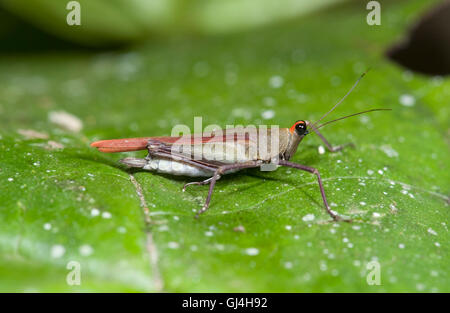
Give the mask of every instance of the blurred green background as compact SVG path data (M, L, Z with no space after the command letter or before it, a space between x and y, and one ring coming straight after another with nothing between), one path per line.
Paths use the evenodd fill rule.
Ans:
M449 129L450 81L447 76L430 76L413 72L386 59L385 52L392 44L404 41L413 24L438 1L381 1L381 25L367 25L367 1L191 1L97 0L81 1L81 26L67 26L66 0L0 0L0 279L0 291L21 292L138 291L171 292L449 292ZM286 128L299 119L316 120L341 98L364 70L373 69L330 119L375 107L392 108L391 112L379 112L327 126L322 133L334 144L352 141L357 146L335 154L318 152L321 141L313 135L303 141L293 161L319 168L333 209L356 220L353 224L331 222L323 207L314 176L284 168L267 174L252 169L219 180L210 208L198 221L193 218L207 194L207 187L193 187L182 193L181 188L189 179L129 171L116 162L127 154L101 154L88 146L94 140L128 137L169 135L173 126L182 123L192 127L194 116L203 116L203 124L276 124ZM81 265L81 285L67 285L67 263L76 260ZM381 285L368 285L366 264L372 261L380 262Z

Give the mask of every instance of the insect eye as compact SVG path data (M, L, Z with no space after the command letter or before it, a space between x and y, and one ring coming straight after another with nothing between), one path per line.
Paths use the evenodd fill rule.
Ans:
M307 133L306 124L304 121L300 121L296 123L295 127L296 133L300 136L305 135Z

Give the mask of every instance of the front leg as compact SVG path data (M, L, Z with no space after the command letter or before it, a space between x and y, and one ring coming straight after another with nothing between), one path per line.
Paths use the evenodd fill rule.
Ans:
M319 171L316 169L312 167L306 166L291 162L283 160L279 160L279 165L283 165L284 166L306 171L313 174L317 176L319 187L324 204L326 210L329 215L336 221L340 221L351 222L351 219L346 219L341 217L336 213L331 210L328 204L328 203L323 186Z
M262 166L260 161L248 161L250 162L232 164L219 166L212 177L211 177L209 182L210 184L209 191L203 207L197 213L195 217L195 218L199 218L199 215L205 212L209 207L209 206L214 188L215 185L217 180L220 179L221 175L226 173L227 171L232 170L239 170L247 168L253 168Z
M336 146L332 146L326 139L312 124L308 122L308 125L312 131L314 131L324 143L328 149L328 150L332 152L336 152L341 150L345 147L347 146L351 146L353 147L355 146L354 143L348 143Z

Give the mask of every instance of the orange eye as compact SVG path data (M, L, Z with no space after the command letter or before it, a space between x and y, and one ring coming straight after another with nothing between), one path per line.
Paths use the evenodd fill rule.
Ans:
M302 120L299 120L301 121L297 121L290 129L290 132L293 133L294 131L300 136L307 134L307 129L306 122Z

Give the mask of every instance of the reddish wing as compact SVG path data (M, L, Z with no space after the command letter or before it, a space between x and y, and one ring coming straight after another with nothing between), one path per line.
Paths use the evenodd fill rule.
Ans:
M149 140L161 142L169 146L175 143L182 145L185 144L197 144L210 143L225 142L231 140L236 141L249 142L249 133L238 132L233 134L234 130L228 129L224 135L215 135L207 136L195 135L175 137L165 136L167 137L149 137L133 138L117 139L96 141L91 144L92 147L96 147L99 151L109 153L135 151L148 149L147 148ZM228 134L226 133L232 133L232 135Z
M91 143L91 147L96 147L99 151L109 153L118 152L135 151L147 149L146 148L148 141L151 137L144 137L140 138L132 138L122 139L104 140L98 141Z

